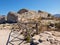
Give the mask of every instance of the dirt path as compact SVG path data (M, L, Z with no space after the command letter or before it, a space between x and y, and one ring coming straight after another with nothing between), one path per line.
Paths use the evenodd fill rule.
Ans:
M7 42L10 31L11 30L0 30L0 45L6 45L6 41Z

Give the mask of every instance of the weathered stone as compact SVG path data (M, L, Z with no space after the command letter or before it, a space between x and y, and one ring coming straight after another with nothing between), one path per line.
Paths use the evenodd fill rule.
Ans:
M45 35L46 34L52 35L52 33L47 31L44 31Z
M36 36L32 37L33 39L38 40L40 39L40 36L38 35L34 35Z
M5 17L6 16L0 16L0 23L5 23L6 22Z
M17 12L17 13L21 14L29 11L26 9L22 9Z
M42 33L40 34L40 38L42 41L46 41L48 38L49 34Z
M60 32L56 31L51 31L52 34L57 37L60 37Z
M60 41L60 37L56 37L56 40L59 41Z
M51 45L50 42L46 42L48 41L37 44L39 45Z
M7 16L7 22L12 23L14 23L18 21L18 14L13 12L9 12Z
M55 43L55 39L53 38L48 38L48 40L51 44Z

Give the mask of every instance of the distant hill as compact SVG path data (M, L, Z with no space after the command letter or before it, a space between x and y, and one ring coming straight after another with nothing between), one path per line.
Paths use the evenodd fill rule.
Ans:
M60 17L60 14L55 14L54 16L56 17Z

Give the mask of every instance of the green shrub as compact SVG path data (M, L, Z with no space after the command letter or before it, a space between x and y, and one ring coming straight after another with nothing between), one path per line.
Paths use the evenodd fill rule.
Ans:
M28 44L30 41L30 37L31 39L29 31L28 31L24 34L25 40Z
M31 42L30 41L30 36L28 34L26 38L27 43Z
M5 27L4 23L3 26L4 27Z

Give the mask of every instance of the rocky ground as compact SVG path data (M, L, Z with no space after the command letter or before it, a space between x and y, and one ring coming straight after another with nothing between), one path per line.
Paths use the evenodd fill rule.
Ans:
M60 32L54 31L49 31L51 32L45 31L43 32L38 35L33 36L35 37L31 37L35 40L31 40L33 41L28 45L60 45ZM24 45L25 45L25 44L24 43ZM27 44L26 43L26 45L27 45Z
M49 31L51 32L45 31L44 32L39 34L40 35L35 35L33 38L36 40L35 43L38 43L38 45L60 45L60 32L54 31ZM34 42L34 40L32 41Z
M33 36L31 42L29 43L25 43L25 41L20 40L19 42L23 42L19 45L60 45L60 32L56 31L43 31L45 32L41 32L40 34ZM6 41L7 42L10 31L11 30L0 30L0 45L6 45ZM18 36L22 39L25 37L22 35ZM17 45L18 42L16 42L14 43ZM16 34L15 37L17 36Z

